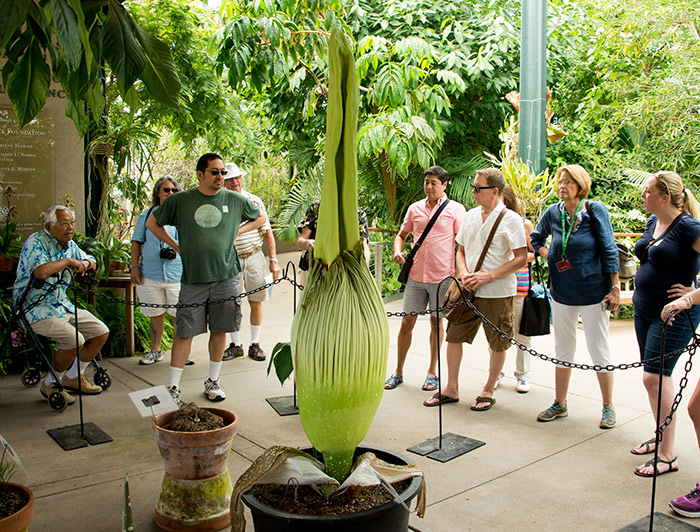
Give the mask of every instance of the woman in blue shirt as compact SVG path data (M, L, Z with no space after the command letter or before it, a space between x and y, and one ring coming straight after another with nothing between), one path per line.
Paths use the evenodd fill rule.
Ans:
M140 214L135 227L131 242L131 278L136 287L140 302L162 305L167 304L178 304L182 266L180 255L162 242L150 231L146 229L145 223L150 213L158 209L164 200L178 191L179 186L173 177L165 176L157 180L153 188L152 197L152 206ZM150 319L151 350L138 361L143 365L149 365L163 360L161 343L164 327L164 317L166 309L162 307L140 307L141 312ZM165 226L168 233L177 240L177 229L172 226ZM167 308L168 313L175 317L176 308ZM187 363L194 364L191 355Z
M672 299L676 299L690 291L700 268L700 222L697 218L700 213L700 206L690 191L685 188L680 177L672 172L660 172L648 180L642 195L645 208L651 215L647 223L645 231L635 245L635 253L641 263L635 278L634 305L635 330L644 367L643 381L655 419L659 416L657 409L659 393L659 382L660 364L650 359L660 358L661 350L661 341L664 325L661 315L664 306ZM684 315L676 319L666 332L664 351L668 353L684 348L689 342L700 318L700 307L693 307L691 311L692 331ZM677 459L674 452L675 416L664 432L659 448L657 475L678 470ZM661 399L661 420L665 419L671 408L675 392L671 376L678 356L664 359L662 394ZM655 438L640 444L630 451L634 454L647 454L655 451ZM635 474L646 477L654 476L653 459L636 467Z
M591 177L580 165L569 165L559 169L556 174L557 194L562 201L548 208L541 218L535 230L530 234L533 249L548 260L552 299L552 311L556 358L562 361L573 362L576 345L576 337L579 313L582 319L588 350L594 364L604 367L613 364L608 339L609 317L606 310L615 310L619 304L619 258L607 209L602 202L590 202L585 199L591 188ZM552 406L538 414L537 420L544 422L569 415L566 401L572 368L557 366L555 370L555 400ZM613 373L601 368L597 373L603 404L600 428L612 428L616 422L613 404ZM551 243L548 250L544 245L551 234Z

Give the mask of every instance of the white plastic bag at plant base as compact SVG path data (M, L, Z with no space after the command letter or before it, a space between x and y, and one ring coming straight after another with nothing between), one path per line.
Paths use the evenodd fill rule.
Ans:
M323 472L321 463L311 457L297 456L290 456L276 467L268 472L257 481L257 483L266 484L279 484L286 485L290 478L295 478L299 485L317 485L333 483L339 485L337 481Z
M422 474L420 470L404 466L383 467L376 457L372 455L365 454L357 458L353 471L338 489L335 493L339 493L352 486L368 486L380 484L382 479L389 484L401 481ZM403 467L400 469L395 469L392 467Z

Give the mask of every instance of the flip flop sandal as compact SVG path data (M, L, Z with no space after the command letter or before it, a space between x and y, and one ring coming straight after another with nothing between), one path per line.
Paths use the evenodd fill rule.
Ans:
M669 468L660 472L658 466L654 466L654 461L655 460L651 459L646 462L643 467L654 467L654 470L651 474L643 473L635 469L634 473L638 476L649 478L655 476L659 476L664 474L678 471L678 466L676 465L677 457L676 457L669 461L658 459L658 464L666 464Z
M470 408L474 411L484 411L488 410L496 403L496 399L492 397L486 397L478 396L476 399L476 405L472 405ZM483 408L479 408L476 406L480 403L486 403L489 405Z
M392 374L385 382L384 389L387 390L392 390L396 388L396 387L404 382L403 379L402 375L394 375Z
M655 438L651 438L651 439L644 442L640 444L636 447L630 450L630 453L634 455L642 455L652 453L655 451ZM640 452L634 450L639 447L644 450Z
M427 376L422 386L422 390L425 391L435 391L439 385L437 376Z
M443 404L454 403L459 402L460 399L447 396L443 394L442 395L435 393L431 398L423 402L423 405L427 407L434 407ZM436 399L437 401L433 403L429 403L430 399Z

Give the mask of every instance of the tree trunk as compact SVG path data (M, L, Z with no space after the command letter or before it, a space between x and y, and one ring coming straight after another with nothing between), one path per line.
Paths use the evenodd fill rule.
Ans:
M396 211L396 181L391 172L391 166L386 156L386 152L382 152L380 155L380 165L382 176L383 187L385 192L389 209L389 218L394 222L398 221L394 219Z

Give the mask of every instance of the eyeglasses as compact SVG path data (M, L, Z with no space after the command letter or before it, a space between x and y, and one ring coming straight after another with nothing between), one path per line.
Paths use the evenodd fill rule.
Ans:
M572 185L575 183L569 180L562 180L564 181L559 181L557 184L557 186L563 186L567 187Z
M220 173L223 177L224 176L228 174L228 170L222 170L214 169L212 170L206 170L208 171L214 176L218 176Z
M161 190L166 193L171 193L169 192L175 193L179 191L179 189L177 188L162 187Z
M471 185L471 186L474 191L474 192L478 193L482 190L487 189L494 189L498 187L494 186L483 186L472 184Z

